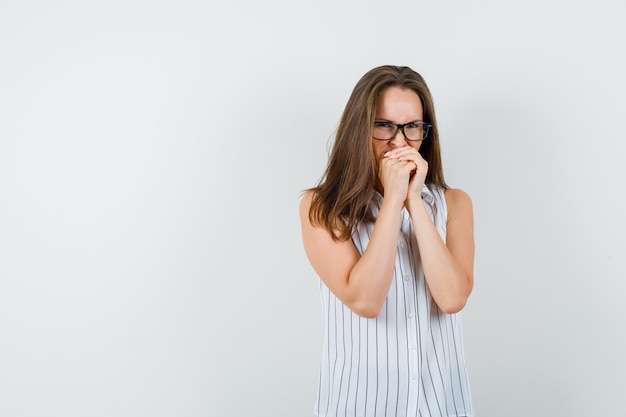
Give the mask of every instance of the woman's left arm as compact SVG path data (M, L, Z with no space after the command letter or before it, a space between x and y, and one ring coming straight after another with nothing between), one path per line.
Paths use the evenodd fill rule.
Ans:
M474 241L473 226L473 211L471 198L464 191L457 189L446 189L445 196L448 211L446 241L444 243L429 215L421 198L410 198L405 202L414 226L426 283L433 298L441 310L450 314L460 311L465 305L473 287Z

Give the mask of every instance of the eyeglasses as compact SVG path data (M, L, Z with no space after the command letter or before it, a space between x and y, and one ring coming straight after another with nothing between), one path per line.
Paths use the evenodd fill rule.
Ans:
M405 138L410 141L422 141L428 136L429 130L432 126L432 123L420 122L413 122L404 124L400 124L389 122L384 122L375 122L373 130L373 138L379 140L390 140L396 137L399 130L401 130Z

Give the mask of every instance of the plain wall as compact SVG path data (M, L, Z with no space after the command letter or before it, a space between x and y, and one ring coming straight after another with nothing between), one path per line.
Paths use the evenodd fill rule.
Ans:
M476 231L475 289L464 312L466 349L477 417L624 416L623 390L626 385L625 214L626 93L623 19L626 7L620 0L544 1L244 1L1 1L0 6L0 417L149 416L311 416L323 336L317 279L302 250L297 208L301 191L319 181L340 114L356 81L370 68L384 64L409 65L425 77L435 98L447 183L468 192L474 200Z

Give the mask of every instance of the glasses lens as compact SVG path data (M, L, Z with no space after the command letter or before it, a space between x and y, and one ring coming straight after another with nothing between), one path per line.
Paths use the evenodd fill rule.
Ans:
M412 123L404 126L404 132L407 139L412 140L423 140L426 136L428 129L427 125L420 123Z
M396 130L396 126L390 123L382 122L377 122L374 124L373 135L374 138L383 140L387 140L392 138Z

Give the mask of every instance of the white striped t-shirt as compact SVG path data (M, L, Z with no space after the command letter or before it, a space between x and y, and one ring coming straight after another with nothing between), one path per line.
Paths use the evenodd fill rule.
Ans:
M325 417L470 417L474 416L463 350L461 314L444 314L433 300L426 285L412 223L407 210L403 209L394 273L389 293L378 317L370 319L359 316L342 303L320 279L321 294L324 313L324 343L318 390L314 407L314 414ZM438 231L445 243L447 212L443 189L433 187L433 192L425 186L422 193L424 203ZM353 241L360 254L364 252L374 227L374 223L362 223L353 234ZM376 217L384 198L376 192L372 202L372 212Z

